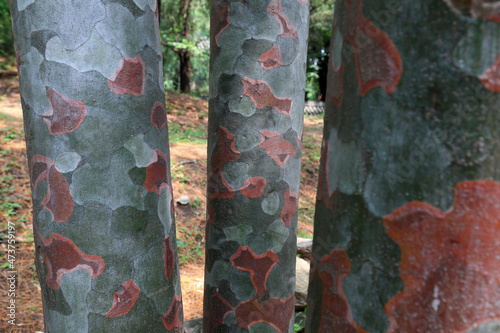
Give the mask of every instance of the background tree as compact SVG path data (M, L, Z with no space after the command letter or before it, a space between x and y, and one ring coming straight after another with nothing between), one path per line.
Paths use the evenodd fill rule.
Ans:
M19 70L28 158L31 173L37 274L41 285L46 331L51 332L140 332L180 331L182 325L182 309L169 169L168 135L162 75L162 62L155 0L66 2L62 0L40 1L15 1L10 2Z
M286 0L261 1L213 1L211 9L211 46L208 157L208 169L205 290L204 299L204 332L253 330L261 332L293 332L297 214L300 173L308 22L308 1Z
M332 20L334 8L334 0L310 0L310 22L308 48L307 76L306 89L306 97L310 100L325 100L326 92L330 40Z
M307 332L464 332L475 328L473 332L495 332L500 319L498 266L499 244L496 240L499 226L500 176L500 117L500 7L497 2L424 0L420 1L376 1L346 0L337 2L332 37L328 79L327 105L315 220L314 241L307 325Z
M184 93L190 93L193 85L195 95L206 96L208 93L208 65L209 5L209 1L193 0L178 0L174 1L163 1L160 17L164 18L161 22L162 40L164 47L164 53L165 61L164 65L165 73L165 81L168 89L177 89Z

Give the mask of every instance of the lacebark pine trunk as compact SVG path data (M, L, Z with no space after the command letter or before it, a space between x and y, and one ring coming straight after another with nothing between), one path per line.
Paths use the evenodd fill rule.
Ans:
M204 313L204 332L243 332L247 331L293 333L297 214L300 173L308 23L308 2L294 0L260 1L211 1L211 46L208 156L208 210L206 234L206 259Z
M21 94L32 187L36 265L41 287L46 332L147 332L178 331L182 326L182 310L169 165L168 135L162 72L156 0L114 1L89 0L68 2L63 0L29 1L13 0L11 8L20 77Z
M500 214L500 5L498 1L410 0L393 1L337 0L332 35L326 113L316 211L312 266L306 332L410 332L497 332L500 318L499 242Z

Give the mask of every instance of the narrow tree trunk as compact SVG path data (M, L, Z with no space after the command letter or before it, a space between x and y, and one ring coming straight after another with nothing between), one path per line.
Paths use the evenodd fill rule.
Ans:
M305 1L287 0L266 1L213 1L211 9L211 44L209 134L208 145L209 160L208 203L204 314L204 332L222 331L293 332L297 214L300 172L308 22L308 5Z
M326 112L314 236L313 257L307 316L307 332L368 332L372 333L415 332L465 332L475 327L475 332L496 332L494 322L500 320L499 242L500 190L500 116L500 7L495 3L472 1L471 8L458 7L453 0L387 1L337 0L332 36Z
M190 93L191 83L190 85L191 73L191 55L189 49L185 48L178 51L180 62L180 91L183 93ZM183 22L181 35L184 40L188 41L190 37L190 28L191 0L181 0L180 5L180 10L179 15L182 19L182 23Z
M161 68L161 52L155 15L155 0L130 2L93 0L74 2L60 0L34 1L12 1L11 8L20 77L21 95L32 185L37 274L41 284L46 332L146 332L179 331L182 326L182 311L169 166L168 134Z
M190 93L191 66L191 62L190 60L191 56L189 50L179 50L178 55L179 53L180 67L180 91L183 93Z

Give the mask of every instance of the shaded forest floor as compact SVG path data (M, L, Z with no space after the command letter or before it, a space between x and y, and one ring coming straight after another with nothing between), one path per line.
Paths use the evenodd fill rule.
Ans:
M32 208L28 169L25 147L18 82L15 76L0 77L0 264L2 281L6 281L8 267L7 254L8 224L15 225L16 253L15 268L18 272L17 289L17 310L16 321L19 325L16 329L7 323L6 303L2 303L0 326L0 332L34 332L43 330L43 319L41 299L34 263L34 253L31 212ZM190 198L188 205L176 204L176 220L185 320L201 317L203 290L206 175L206 136L208 108L208 102L168 91L167 98L168 119L169 123L172 182L174 191L174 200L185 194ZM323 122L322 116L306 116L303 140L303 153L299 210L299 237L313 237L313 217L318 174ZM7 294L7 284L3 282L0 286L3 295Z

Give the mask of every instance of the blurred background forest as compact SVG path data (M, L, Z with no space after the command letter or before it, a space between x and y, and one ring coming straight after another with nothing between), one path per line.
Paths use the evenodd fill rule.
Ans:
M163 59L165 89L203 98L208 97L209 53L209 41L210 17L208 0L158 0L160 11L160 22L161 40L163 47ZM334 4L335 0L310 0L310 29L308 53L306 97L309 100L323 100L325 95L329 45ZM15 67L15 53L9 11L9 0L0 0L0 71L8 71Z

